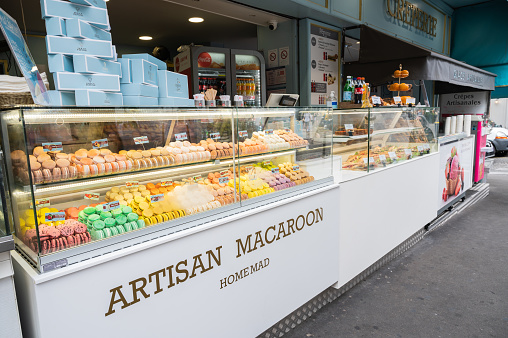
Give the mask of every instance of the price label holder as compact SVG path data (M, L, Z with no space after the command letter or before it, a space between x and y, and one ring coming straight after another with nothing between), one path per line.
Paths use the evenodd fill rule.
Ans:
M363 158L364 164L367 165L368 163L368 158L364 157L366 158Z
M161 201L164 200L164 194L159 194L155 195L151 195L150 197L151 203L156 203Z
M94 149L97 149L104 148L109 146L108 139L106 138L103 139L95 140L91 141L93 150Z
M397 104L401 104L402 100L401 102L401 97L399 96L395 96L394 98L393 96L394 103Z
M427 143L426 142L423 146L425 152L428 154L430 153L430 145Z
M398 159L398 158L395 152L390 152L388 153L391 160L393 161L397 161Z
M104 209L105 211L109 211L114 210L120 207L120 202L118 201L113 201L104 205Z
M409 105L411 104L414 105L416 100L414 97L409 97L411 98L406 98L406 104Z
M219 172L221 176L225 176L229 175L229 170L223 170Z
M344 124L345 131L346 130L354 130L354 128L353 124Z
M267 129L263 132L267 135L272 135L273 133L273 129Z
M161 181L161 187L172 186L173 184L173 180L168 180L164 181Z
M381 103L381 98L378 96L374 96L370 97L372 98L372 104L376 105L380 105Z
M35 200L36 208L50 207L50 200L48 199L37 199Z
M62 142L50 142L46 143L42 143L43 151L46 152L52 152L63 151L63 149Z
M219 165L221 163L219 159L215 159L217 160L214 160L214 164L217 165Z
M266 166L271 165L271 161L267 160L265 161L263 161L263 165Z
M239 136L239 137L246 138L248 137L248 133L247 130L242 130L244 131L240 131L238 132Z
M220 139L220 133L218 132L213 132L215 133L210 133L210 138L214 140L219 139Z
M188 133L185 132L181 133L175 134L175 140L178 141L186 140L188 139L187 134Z
M424 152L424 147L422 145L418 145L417 148L420 153L421 156Z
M51 213L45 213L45 218L44 216L45 222L50 222L65 221L65 212L53 212Z
M370 165L372 165L376 162L375 161L374 157L369 157L369 161Z
M229 177L225 176L222 176L218 178L219 182L219 184L227 184L229 181Z
M271 171L273 174L278 174L279 172L279 168L272 168Z
M133 139L135 144L142 144L149 143L148 137L146 136L142 136L138 137L134 137Z
M380 154L379 157L380 161L382 162L386 162L386 156L384 154Z
M202 176L200 175L195 175L197 176L193 176L192 179L196 182L203 180Z
M412 157L412 153L411 149L404 149L405 154L407 159L411 159Z
M98 201L100 197L100 195L99 193L85 192L84 195L84 199L92 200L94 201Z
M139 184L139 182L137 181L128 181L125 183L126 187L137 187Z
M292 167L293 171L297 171L301 169L300 168L299 165L295 165Z

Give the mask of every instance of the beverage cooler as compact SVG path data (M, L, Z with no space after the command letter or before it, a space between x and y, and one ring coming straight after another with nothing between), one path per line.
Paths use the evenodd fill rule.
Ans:
M217 91L216 101L220 99L220 95L230 95L232 102L235 95L242 95L246 106L263 106L266 101L265 63L262 54L256 51L231 49L211 47L203 47L193 46L179 54L174 59L175 71L179 73L187 75L189 80L189 93L192 99L192 94L204 92L208 89L213 89Z

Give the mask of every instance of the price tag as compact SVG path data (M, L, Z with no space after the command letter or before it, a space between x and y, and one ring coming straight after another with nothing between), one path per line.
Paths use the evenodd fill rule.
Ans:
M390 158L392 159L390 160L396 161L398 158L395 152L390 152L388 153Z
M347 130L354 130L354 128L353 124L344 124L344 128Z
M221 176L220 178L219 176L219 180L218 178L220 184L225 184L229 182L229 177L225 176Z
M375 162L375 161L374 157L369 157L369 162L370 164L374 164Z
M412 153L411 149L404 149L405 154L408 155L412 155Z
M244 170L248 172L252 170L253 168L253 166L251 165L247 166L246 167L245 165Z
M109 139L106 138L102 139L91 141L93 149L98 149L106 147L110 146L109 145L108 140Z
M244 131L240 131L238 132L239 136L239 137L243 137L244 138L248 137L248 133L247 130L242 130Z
M413 97L409 97L411 98L406 98L406 104L415 104L415 100L417 100Z
M372 104L381 104L381 98L378 96L372 96Z
M380 154L379 157L380 161L382 162L386 162L386 156L384 154Z
M173 180L169 180L165 181L161 181L161 186L163 187L168 186L172 186L173 184Z
M271 171L272 173L277 174L279 173L279 168L272 168Z
M183 132L185 133L181 133L175 134L175 140L179 141L183 140L187 140L188 139L187 134L187 133Z
M427 143L426 143L423 145L424 149L430 150L430 145Z
M200 181L201 179L202 181L202 176L200 175L195 175L197 176L193 176L192 179L196 182Z
M89 192L85 192L84 195L84 199L92 200L96 201L99 200L100 194L96 193Z
M142 144L149 143L148 137L146 136L142 136L138 137L134 137L133 139L135 144Z
M300 168L299 165L295 165L292 167L293 171L297 171L301 169Z
M395 105L396 104L402 103L401 102L401 97L399 96L394 96L396 97L393 97Z
M267 135L269 135L273 134L273 129L267 129L263 132Z
M128 181L125 183L126 187L137 187L139 184L139 182L137 181Z
M263 161L263 165L266 166L271 165L271 161L267 160L268 161Z
M215 139L213 140L220 139L220 133L218 132L213 132L215 133L210 133L210 138Z
M45 222L52 222L61 221L65 221L65 212L53 212L51 213L45 213Z
M150 197L151 203L156 203L160 201L164 200L164 194L159 194L155 195L151 195Z
M368 158L363 158L364 164L368 164Z
M424 151L424 147L420 145L418 145L417 148L419 152L423 152Z
M37 199L39 200L35 200L36 208L50 207L50 200L48 199Z
M120 207L120 202L118 201L114 201L110 202L106 204L105 205L105 209L106 207L108 211L110 211L116 209Z
M46 152L54 152L61 151L63 150L62 143L60 142L50 142L48 143L42 143L43 151Z
M221 176L225 176L229 175L230 171L229 173L229 170L222 170L221 172L220 170L220 174Z

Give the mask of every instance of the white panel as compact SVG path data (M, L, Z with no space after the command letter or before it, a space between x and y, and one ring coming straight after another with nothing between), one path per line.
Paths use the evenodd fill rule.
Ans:
M99 258L91 259L88 268L78 271L71 266L61 269L75 272L34 284L39 278L15 255L16 277L30 296L33 289L35 297L27 296L20 305L26 314L36 311L36 317L23 321L24 329L34 337L163 337L254 337L334 283L338 280L338 250L337 246L339 209L336 204L339 196L339 188L332 188L281 206L228 222L227 217L222 225L112 260ZM200 267L196 276L169 288L168 269L165 276L159 273L161 290L158 294L155 274L148 280L151 273L173 266L173 280L184 277L183 273L175 274L177 263L187 259L187 268L191 270L196 256L200 254L205 267L213 268L203 272ZM107 316L114 287L119 287L127 302L133 302L133 291L129 283L140 278L147 278L146 298L139 292L140 301L121 310L122 302L114 305L115 312ZM268 244L258 244L257 249L238 257L238 238L245 244L248 234L252 235L251 244L253 248L256 232L260 231L264 241L278 234L280 222L289 231L288 224L295 221L294 232ZM218 256L220 246L220 265L204 253L210 250ZM249 271L249 275L235 281L235 273ZM264 267L253 272L250 267L261 262ZM308 217L308 223L304 227L300 215ZM87 323L85 328L76 329L76 323ZM322 219L318 222L317 210L322 210ZM225 278L233 283L224 285ZM101 260L103 264L95 264L94 260ZM55 314L59 315L56 326ZM135 285L143 285L141 280Z
M11 276L0 279L0 337L18 338L22 337L17 305L13 278Z
M381 258L435 218L436 214L435 192L438 185L439 152L388 169L375 172L357 179L341 183L340 198L337 204L341 207L339 242L339 288Z

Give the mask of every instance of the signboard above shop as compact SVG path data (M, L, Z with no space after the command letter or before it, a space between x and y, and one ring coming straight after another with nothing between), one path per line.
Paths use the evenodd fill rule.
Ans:
M487 112L490 101L488 91L480 91L476 92L470 92L446 94L440 94L440 105L442 115L451 114L478 114L482 115Z

